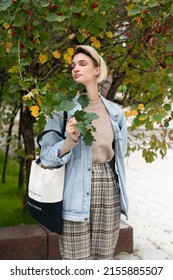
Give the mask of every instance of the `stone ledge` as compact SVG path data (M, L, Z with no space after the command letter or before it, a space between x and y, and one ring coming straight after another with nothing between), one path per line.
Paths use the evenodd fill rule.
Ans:
M125 221L121 221L120 232L118 240L115 251L115 255L116 255L122 252L133 253L133 228L126 223Z
M47 260L45 259L54 260L60 260L61 258L58 245L58 234L53 233L43 227L39 225L19 225L21 226L1 227L0 230L0 260ZM125 222L121 220L120 234L118 240L117 247L116 245L115 256L121 252L133 253L133 229Z

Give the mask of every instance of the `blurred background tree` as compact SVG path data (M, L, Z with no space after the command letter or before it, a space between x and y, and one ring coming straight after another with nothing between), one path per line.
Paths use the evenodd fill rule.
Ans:
M70 110L74 106L72 99L78 90L77 86L71 78L70 71L71 58L76 45L81 44L93 45L105 59L109 68L109 75L107 80L99 86L100 92L109 99L120 104L124 109L129 126L129 152L138 149L142 149L142 155L147 162L152 162L158 156L164 157L173 140L173 130L170 126L173 116L172 106L173 92L173 81L172 77L173 67L173 5L172 0L111 0L105 1L83 0L0 0L0 21L1 25L0 34L0 109L1 118L0 122L1 134L6 140L6 152L2 177L2 181L5 181L7 160L10 145L13 145L14 154L20 165L19 176L19 188L27 188L31 162L36 153L34 137L43 129L45 122L45 116L51 114L52 110ZM18 116L19 124L17 134L12 133L15 117ZM85 143L91 145L91 134L85 138ZM83 108L87 100L81 100Z

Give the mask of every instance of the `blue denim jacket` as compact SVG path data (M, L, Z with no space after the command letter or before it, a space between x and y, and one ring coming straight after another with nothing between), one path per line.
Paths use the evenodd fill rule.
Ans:
M71 151L60 158L58 156L63 144L63 140L54 132L50 132L43 138L40 158L43 165L47 167L57 167L66 164L65 179L63 203L63 219L74 221L89 221L90 211L91 178L92 164L92 150L91 146L86 146L79 134L79 139L78 143ZM103 102L109 113L114 133L115 145L115 170L118 176L119 186L120 190L121 212L127 216L128 208L128 202L126 190L126 183L124 161L124 157L126 152L127 136L126 120L122 109L116 104L108 100L101 96ZM45 129L52 129L62 131L63 129L63 119L59 117L59 114L55 112L53 119L49 118L46 125ZM74 100L76 107L68 113L68 120L73 116L75 111L81 109L80 105L77 101L78 96L76 96Z

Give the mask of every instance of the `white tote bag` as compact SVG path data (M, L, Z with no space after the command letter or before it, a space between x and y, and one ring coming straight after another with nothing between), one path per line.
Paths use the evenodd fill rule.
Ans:
M34 160L32 162L30 174L29 187L28 194L30 198L39 202L48 203L58 202L62 201L63 197L64 181L65 169L65 165L61 166L60 168L56 168L50 169L42 167Z
M61 166L58 168L53 168L51 169L43 167L40 162L40 158L32 161L28 189L28 196L27 203L28 209L32 217L38 222L50 230L57 233L62 233L63 222L62 217L63 190L64 190L65 165ZM64 127L63 134L55 130L47 130L42 132L37 138L37 142L40 148L42 147L39 143L40 139L46 134L53 131L59 135L63 139L65 139L64 133L66 124L67 116L64 111Z

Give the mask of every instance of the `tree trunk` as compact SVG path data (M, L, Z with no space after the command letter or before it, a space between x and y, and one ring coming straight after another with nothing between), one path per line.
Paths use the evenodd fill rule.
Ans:
M6 174L7 164L9 152L10 143L12 139L11 137L12 133L12 129L14 124L14 120L17 114L19 108L18 107L16 103L15 106L13 110L11 119L10 120L10 124L8 129L6 147L5 152L5 156L3 165L2 176L2 183L5 183L6 181Z
M35 119L31 116L31 112L29 110L27 106L22 112L21 115L20 126L20 130L23 138L25 153L25 167L24 165L25 171L25 182L24 182L26 185L26 192L24 196L24 210L27 211L26 203L26 199L28 191L28 186L30 171L31 163L33 158L35 158L35 148L34 137L33 126ZM22 159L21 161L21 167L22 165Z
M118 73L117 71L117 73L113 75L112 80L112 82L107 95L107 99L111 101L114 101L115 97L115 95L119 87L122 83L125 76L125 73L122 72Z

